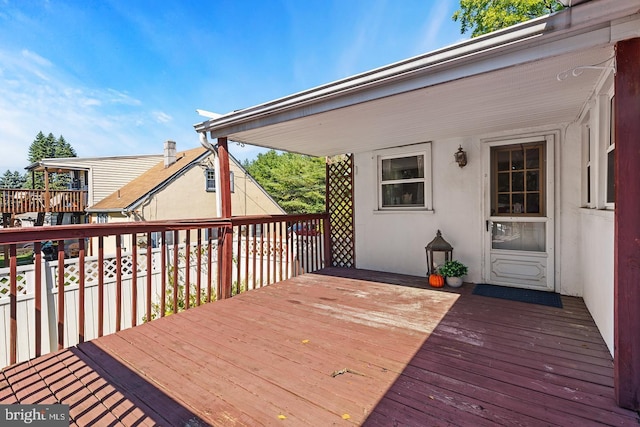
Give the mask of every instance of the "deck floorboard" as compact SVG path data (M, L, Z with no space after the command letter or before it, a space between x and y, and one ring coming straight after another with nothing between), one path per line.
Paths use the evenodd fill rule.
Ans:
M427 287L425 278L362 270L326 269L173 315L4 369L0 375L0 403L69 403L73 425L175 426L256 426L260 425L477 426L504 425L532 426L639 425L638 414L615 406L613 387L613 363L610 355L581 298L562 297L563 309L472 295L473 284L439 290Z

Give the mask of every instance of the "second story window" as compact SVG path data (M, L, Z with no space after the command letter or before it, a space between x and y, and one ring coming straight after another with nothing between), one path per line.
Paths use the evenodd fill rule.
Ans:
M215 169L211 168L205 169L205 188L207 192L215 192L216 190L215 173ZM234 175L233 171L230 171L230 184L231 192L234 193Z
M215 170L211 168L209 168L205 170L205 188L207 192L215 192L216 190L215 175Z

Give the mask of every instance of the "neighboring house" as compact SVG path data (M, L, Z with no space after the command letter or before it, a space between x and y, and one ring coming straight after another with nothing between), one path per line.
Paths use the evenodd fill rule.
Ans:
M153 155L114 156L104 157L81 157L44 159L27 167L28 172L34 172L47 170L51 172L63 171L72 174L71 188L88 192L87 205L91 207L162 160L162 154Z
M138 177L87 209L93 223L104 223L205 218L217 217L214 156L211 152L201 147L176 153L175 142L166 141L163 159ZM247 172L236 160L230 161L230 174L233 205L232 215L248 215L285 214L283 210Z
M615 300L637 295L631 288L639 260L635 252L624 252L625 245L630 248L639 209L631 195L640 195L638 166L638 91L640 84L640 1L636 0L573 1L574 6L566 10L290 96L208 120L194 127L202 135L316 156L353 153L355 248L357 267L423 276L426 272L425 247L439 229L454 248L453 256L471 267L466 281L544 290L583 297L610 350L614 353L614 329L627 358L634 347L638 351L638 296L632 309ZM454 160L460 146L469 162L463 168ZM619 167L625 176L614 176L614 154ZM627 209L618 210L616 197L624 199ZM621 227L614 237L614 220ZM614 262L614 246L620 261ZM622 310L614 317L614 305ZM614 294L614 265L617 278Z
M70 175L69 189L53 190L48 187L48 178L45 178L45 189L39 190L11 189L3 189L3 196L1 205L3 216L20 218L25 226L25 219L42 226L46 214L50 214L50 224L77 223L86 223L85 209L98 202L150 168L162 159L162 155L137 155L131 156L52 158L43 159L28 166L26 170L30 173L61 173Z

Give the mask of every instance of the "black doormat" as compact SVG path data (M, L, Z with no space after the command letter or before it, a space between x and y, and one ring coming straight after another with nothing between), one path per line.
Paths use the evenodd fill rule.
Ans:
M534 290L508 287L485 284L476 284L472 293L476 295L505 299L510 300L562 308L562 303L560 295L556 293Z

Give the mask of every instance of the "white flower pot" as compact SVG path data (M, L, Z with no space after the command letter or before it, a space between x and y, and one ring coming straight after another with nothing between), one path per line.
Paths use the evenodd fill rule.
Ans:
M461 277L446 277L446 282L448 286L456 288L462 286L463 281Z

